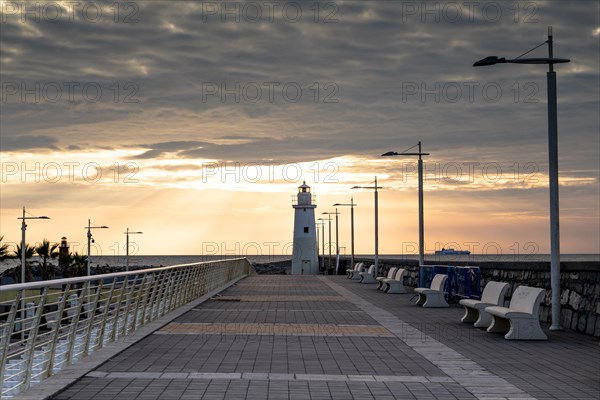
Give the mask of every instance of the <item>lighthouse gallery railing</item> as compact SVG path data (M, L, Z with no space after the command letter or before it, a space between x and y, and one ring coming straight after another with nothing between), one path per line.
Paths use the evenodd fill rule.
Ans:
M100 349L107 344L119 340L135 331L140 327L187 303L223 286L234 279L249 273L251 266L246 258L188 264L119 273L0 286L0 381L2 385L1 398L9 398L53 375L66 366L74 363Z

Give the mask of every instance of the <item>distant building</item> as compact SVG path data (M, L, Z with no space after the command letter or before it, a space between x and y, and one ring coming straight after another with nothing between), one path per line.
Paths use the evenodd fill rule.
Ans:
M314 210L317 206L312 203L312 196L310 191L310 187L304 182L298 189L297 198L293 205L295 211L293 241L292 274L296 275L307 274L318 274L319 268L317 250L316 230Z

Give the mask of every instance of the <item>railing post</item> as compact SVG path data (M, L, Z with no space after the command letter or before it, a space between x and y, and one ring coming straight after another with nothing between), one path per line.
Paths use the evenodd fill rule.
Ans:
M142 298L142 306L141 304L142 309L141 311L140 326L143 326L145 324L146 312L147 307L150 297L151 292L153 288L153 283L154 279L153 278L154 274L148 273L143 276L146 281L146 288L144 288L144 292ZM137 322L137 315L136 320Z
M124 318L123 323L123 328L122 332L120 336L125 336L128 332L129 317L131 304L133 300L134 293L137 285L138 275L136 274L133 279L131 289L127 291L126 296L127 300L126 301L126 305L123 317Z
M73 359L73 352L75 347L75 343L77 328L79 321L83 304L83 300L86 292L89 287L89 280L83 286L78 298L76 309L76 311L70 321L71 329L69 336L69 339L67 355L67 365L70 365Z
M146 304L144 308L142 319L142 324L153 320L153 317L156 299L159 289L158 283L161 272L159 272L152 274L152 278L150 288L150 293L146 301Z
M123 300L123 297L126 293L129 280L129 275L126 275L120 290L118 299L116 304L114 317L113 320L113 327L112 331L110 335L110 341L115 342L118 337L118 322L120 317Z
M25 375L23 386L24 388L28 388L31 380L33 363L35 352L35 345L39 331L40 323L47 296L47 286L40 297L38 305L27 340L27 348L24 357L26 358Z
M58 308L56 316L56 322L51 335L49 360L46 375L48 377L52 376L53 372L56 349L58 342L58 337L60 333L60 329L62 321L62 317L68 297L67 295L71 288L71 284L67 283L65 288L63 291L62 300Z
M102 282L100 278L96 287L96 292L94 298L93 305L88 304L88 322L85 333L84 352L84 356L87 356L89 353L89 349L92 331L94 322L96 318L96 312L101 292ZM93 281L88 281L88 294L90 289L91 283Z
M184 289L184 295L183 303L187 303L191 301L193 298L193 289L194 277L196 268L194 266L190 266L187 270L187 276L185 280L184 281L185 288Z
M11 310L6 321L5 328L2 334L1 358L0 373L0 385L4 380L5 366L6 366L9 351L10 341L13 331L14 333L16 315L22 298L23 291L17 291L15 298L11 306ZM0 398L2 388L0 386Z
M104 344L104 335L109 314L110 314L110 307L113 297L114 290L116 281L116 278L113 278L112 283L110 287L108 298L106 301L104 308L101 324L100 324L98 336L99 336L99 340L97 348L102 348Z
M132 326L131 331L135 331L138 325L137 321L140 309L140 307L143 307L142 303L146 293L147 282L147 278L149 274L145 274L142 276L142 280L137 290L137 294L135 303L133 311Z

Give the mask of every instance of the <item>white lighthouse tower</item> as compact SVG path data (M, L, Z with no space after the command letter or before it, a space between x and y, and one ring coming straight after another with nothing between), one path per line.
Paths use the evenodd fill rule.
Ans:
M292 267L292 274L296 275L305 274L318 274L319 268L317 251L316 230L314 210L317 206L312 203L312 196L310 192L310 187L304 182L298 189L297 200L292 204L295 210Z

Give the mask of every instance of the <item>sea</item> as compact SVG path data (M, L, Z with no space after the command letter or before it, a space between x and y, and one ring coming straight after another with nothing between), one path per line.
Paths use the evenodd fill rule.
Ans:
M137 255L129 257L129 266L135 266L158 267L227 259L242 257L247 257L252 263L269 263L290 260L292 255L169 255ZM458 255L439 255L429 254L425 256L425 260L446 263L454 261L469 262L539 262L550 261L550 254L480 254ZM92 256L91 263L92 267L99 266L119 267L127 265L125 256ZM600 254L562 254L560 258L563 262L569 261L596 262L600 263ZM382 260L389 259L396 260L400 259L409 260L418 260L418 255L386 254L380 254L378 258ZM20 265L20 259L7 259L0 262L0 273L6 270ZM356 254L356 258L373 258L373 254ZM40 257L32 257L31 261L41 262ZM56 260L50 260L51 263L56 264ZM346 253L343 257L350 257Z

